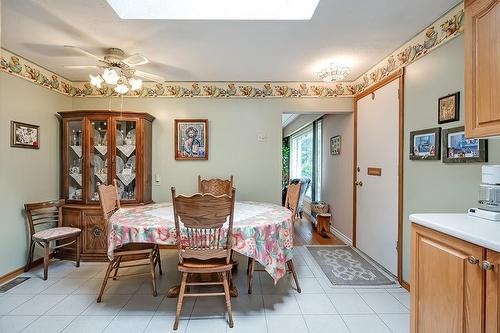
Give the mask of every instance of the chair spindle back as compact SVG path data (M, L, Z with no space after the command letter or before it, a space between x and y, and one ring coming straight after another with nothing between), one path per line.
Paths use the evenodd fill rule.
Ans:
M204 260L215 258L226 258L226 262L229 263L231 258L232 238L233 221L234 213L235 189L232 188L230 196L226 194L218 196L209 193L205 194L198 193L191 196L176 196L175 188L172 186L172 196L174 217L177 235L177 241L179 253L179 259L182 264L184 258ZM183 225L185 233L185 238L181 240L181 222ZM225 236L223 226L228 221L228 227Z

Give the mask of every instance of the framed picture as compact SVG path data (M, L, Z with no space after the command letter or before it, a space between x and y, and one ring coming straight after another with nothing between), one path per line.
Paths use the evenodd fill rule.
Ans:
M481 162L487 162L487 139L466 139L464 133L464 126L453 128L443 130L443 163L458 163Z
M456 93L445 96L438 99L438 124L441 124L460 120L459 119L459 110L460 92L456 92Z
M40 139L39 126L13 121L11 121L11 147L26 148L35 149L39 149Z
M436 127L438 128L434 128L410 132L410 160L440 160L440 141L441 127Z
M341 151L341 135L336 135L338 136L331 137L330 140L330 151L331 155L340 155Z
M208 160L208 119L175 119L175 160Z

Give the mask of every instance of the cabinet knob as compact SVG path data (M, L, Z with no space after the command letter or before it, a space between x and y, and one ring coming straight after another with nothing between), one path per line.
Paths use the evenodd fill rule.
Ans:
M471 264L475 265L479 263L479 259L478 259L473 256L469 256L468 259L467 258L469 264Z
M492 270L494 269L494 265L488 261L486 261L486 260L482 262L482 268L485 270Z

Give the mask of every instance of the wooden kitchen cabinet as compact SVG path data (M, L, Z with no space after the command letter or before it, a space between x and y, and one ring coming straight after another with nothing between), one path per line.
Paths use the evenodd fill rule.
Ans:
M500 253L498 253L487 249L486 259L487 263L484 267L486 272L486 310L485 333L496 333L500 332ZM489 262L492 266L488 266Z
M484 272L481 266L484 256L484 251L481 247L412 223L411 276L411 320L410 324L412 333L446 332L483 333L484 313L484 291L485 287Z
M474 138L500 135L500 46L500 0L465 0L465 23L464 27L465 41L465 133L467 137Z

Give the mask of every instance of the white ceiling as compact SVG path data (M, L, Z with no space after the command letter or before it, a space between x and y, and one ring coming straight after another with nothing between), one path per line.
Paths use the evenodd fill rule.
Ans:
M189 21L167 20L121 20L105 0L2 0L1 41L3 47L71 80L86 80L92 71L63 69L62 65L93 65L96 61L69 49L64 49L62 45L75 45L101 55L106 47L121 47L127 54L142 53L153 62L139 69L164 76L168 81L315 81L317 71L332 60L351 66L352 72L346 80L354 80L440 16L461 1L457 0L386 0L372 1L321 0L310 21Z

